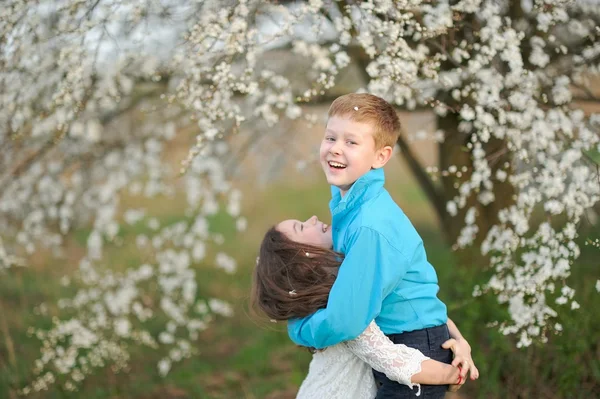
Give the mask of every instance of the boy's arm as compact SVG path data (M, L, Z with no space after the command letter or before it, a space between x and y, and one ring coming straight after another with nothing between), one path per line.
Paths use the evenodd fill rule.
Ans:
M447 326L449 331L449 335L457 341L465 340L466 341L458 329L458 328L454 322L449 318L447 320Z
M465 360L466 364L461 373L462 376L465 376L468 371L470 371L471 379L474 380L479 377L479 372L471 356L471 348L467 340L463 337L455 323L448 317L447 324L449 332L450 337L456 341L455 350L455 356L461 355ZM454 361L452 365L456 365Z
M347 246L348 249L329 296L327 307L305 318L292 320L288 323L288 332L291 339L297 344L309 347L322 348L358 337L379 313L384 299L398 283L409 266L404 254L395 248L379 233L371 229L362 227L351 237Z

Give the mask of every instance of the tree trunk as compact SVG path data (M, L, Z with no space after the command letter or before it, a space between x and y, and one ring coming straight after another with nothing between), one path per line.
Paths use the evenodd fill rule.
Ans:
M448 170L449 166L456 165L460 172L463 166L467 166L466 172L461 172L460 178L453 174L441 177L442 186L441 194L445 203L457 197L459 184L470 179L473 169L471 151L466 147L470 140L470 135L458 132L458 116L453 113L443 117L438 117L438 128L445 132L446 140L439 145L439 167L440 171ZM507 182L499 182L495 180L493 191L496 200L485 206L478 202L476 197L478 193L473 194L468 198L466 207L458 210L458 214L454 217L445 212L441 218L441 224L448 242L452 245L456 243L464 224L466 211L473 206L477 211L477 219L476 223L479 229L474 244L475 248L479 247L491 227L499 221L498 212L514 203L514 196L515 192L513 186ZM497 170L502 169L511 174L510 158L511 154L507 149L505 140L492 139L483 146L494 177Z

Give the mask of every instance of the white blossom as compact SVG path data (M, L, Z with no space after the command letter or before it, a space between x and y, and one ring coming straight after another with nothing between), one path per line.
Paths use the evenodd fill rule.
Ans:
M163 359L158 363L158 370L160 375L162 376L166 376L170 370L171 368L171 363L169 360Z
M216 257L215 262L218 267L224 270L228 273L234 273L236 269L236 264L235 260L227 255L227 254L221 252L216 255Z
M208 303L208 305L212 311L213 312L222 316L229 317L233 314L233 310L229 304L221 300L215 298L211 298Z

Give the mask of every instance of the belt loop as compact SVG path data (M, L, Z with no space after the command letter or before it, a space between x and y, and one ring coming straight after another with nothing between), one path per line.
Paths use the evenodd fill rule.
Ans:
M425 330L427 335L428 347L430 351L433 350L432 345L432 338L430 334L430 328L426 328Z

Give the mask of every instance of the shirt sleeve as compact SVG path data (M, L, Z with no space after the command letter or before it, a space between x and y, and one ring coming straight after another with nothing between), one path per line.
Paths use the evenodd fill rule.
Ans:
M288 332L291 339L299 345L318 348L322 348L358 337L376 317L380 313L383 300L397 285L408 268L409 263L406 257L392 245L378 232L366 227L361 227L350 238L346 246L348 250L341 266L336 280L331 290L326 308L304 318L291 320L288 324Z
M371 322L365 331L355 339L342 343L355 355L374 369L385 374L389 379L411 387L417 387L420 391L420 385L411 382L411 379L414 374L421 372L421 363L425 360L431 359L418 350L402 344L395 344L387 337L382 332L375 322Z

